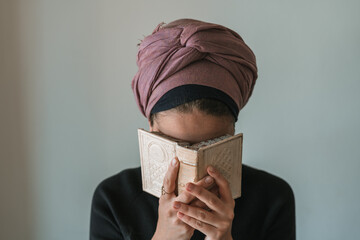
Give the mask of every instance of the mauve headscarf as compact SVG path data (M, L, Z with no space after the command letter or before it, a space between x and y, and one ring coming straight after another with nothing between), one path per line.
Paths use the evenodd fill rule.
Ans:
M221 25L201 21L193 19L179 19L168 24L162 23L158 24L152 34L145 37L139 45L137 59L138 71L131 82L131 86L138 106L143 115L149 119L151 110L160 98L170 90L182 85L195 84L211 87L219 90L225 93L233 99L240 111L244 107L251 95L257 78L257 69L255 56L251 49L247 46L239 34L232 30Z

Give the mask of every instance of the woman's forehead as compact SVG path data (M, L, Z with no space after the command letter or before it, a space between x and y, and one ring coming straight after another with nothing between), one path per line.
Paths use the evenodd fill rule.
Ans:
M169 136L186 141L194 143L218 137L227 134L234 135L234 127L230 117L226 117L209 115L196 110L195 110L190 113L183 113L172 111L167 112L166 114L159 114L154 123L154 131L159 131Z

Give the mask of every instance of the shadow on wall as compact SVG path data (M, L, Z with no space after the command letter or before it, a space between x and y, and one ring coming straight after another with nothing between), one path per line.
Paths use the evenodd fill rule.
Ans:
M15 0L0 1L0 239L14 240L17 239L31 239L32 234L31 229L30 213L31 205L29 187L29 163L27 159L26 136L24 108L23 96L21 86L20 48L19 29L19 2Z

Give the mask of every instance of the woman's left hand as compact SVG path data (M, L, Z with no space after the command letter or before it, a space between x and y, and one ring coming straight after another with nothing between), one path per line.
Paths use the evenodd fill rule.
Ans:
M207 169L208 174L213 177L219 189L220 198L203 187L191 183L187 183L186 190L207 205L210 211L207 211L202 208L200 208L179 202L175 201L173 206L177 211L177 217L190 226L200 231L206 235L206 240L231 240L232 238L231 233L232 223L234 216L234 212L235 202L232 196L228 181L213 167L209 166Z

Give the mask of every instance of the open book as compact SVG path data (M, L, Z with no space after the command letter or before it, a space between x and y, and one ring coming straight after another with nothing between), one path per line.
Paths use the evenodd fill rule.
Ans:
M177 156L180 162L180 167L177 182L176 194L180 194L185 188L186 182L196 182L208 174L206 170L208 165L212 165L229 181L232 194L234 199L241 196L241 180L242 150L243 134L231 135L227 135L194 144L190 144L174 138L165 135L159 132L149 132L139 127L138 132L139 145L141 162L142 182L143 190L157 197L161 197L161 189L168 166L173 158Z

